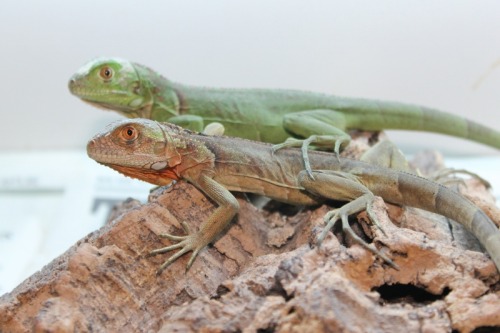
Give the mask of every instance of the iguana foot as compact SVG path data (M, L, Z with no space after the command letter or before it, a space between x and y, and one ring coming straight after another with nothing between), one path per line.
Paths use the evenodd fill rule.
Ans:
M157 271L157 275L161 274L161 272L180 257L189 251L193 251L193 252L188 262L186 267L186 271L189 269L197 256L200 250L204 248L206 245L201 239L198 233L192 234L189 229L188 225L184 221L181 224L187 236L177 236L169 234L160 234L159 236L179 243L162 248L157 249L149 253L148 256L151 256L168 252L177 249L181 249L162 264Z
M334 146L334 152L338 160L340 157L340 152L341 146L345 144L350 142L350 137L341 135L337 136L327 135L312 135L305 139L298 139L290 138L281 144L277 144L272 146L272 153L274 154L277 150L288 147L300 147L302 151L302 156L305 170L310 178L314 180L314 178L308 155L308 150L310 149L310 145L313 144L314 146L324 148L330 146Z
M284 142L280 144L273 145L271 149L273 154L277 151L284 148L295 147L301 147L302 151L302 155L305 169L310 178L314 179L311 168L309 159L308 154L309 145L313 142L316 137L314 135L304 140L299 139L289 138Z
M275 144L271 147L272 153L273 154L277 151L284 148L295 147L300 147L302 144L303 140L293 138L289 138L285 141L279 144Z
M367 243L355 233L348 222L348 218L350 215L358 213L365 209L366 209L369 219L385 234L376 216L373 211L373 204L374 196L371 194L366 194L352 201L337 209L330 211L324 216L324 220L327 224L319 236L317 242L318 247L319 247L329 231L333 228L337 221L342 221L342 229L344 233L348 235L357 243L379 257L396 270L400 268L390 259L382 253L372 244Z
M458 174L468 175L469 176L476 179L484 185L487 189L491 189L491 184L486 180L477 174L467 170L463 169L444 168L432 174L428 178L436 182L447 186L451 184L458 183L464 184L464 179L455 177L450 177L450 176Z

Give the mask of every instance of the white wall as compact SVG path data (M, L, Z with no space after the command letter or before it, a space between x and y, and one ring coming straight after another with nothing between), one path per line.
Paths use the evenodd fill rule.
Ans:
M500 68L494 68L478 86L476 82L500 60L500 2L496 1L334 1L263 0L241 1L222 0L208 1L134 1L130 0L42 1L3 0L0 5L0 108L4 126L0 132L0 149L83 149L88 139L106 124L119 116L84 104L69 94L66 85L72 73L91 58L105 55L122 57L146 64L174 80L207 86L291 88L334 93L341 95L405 101L440 108L500 129ZM420 147L445 149L448 153L497 153L493 149L459 140L436 135L393 132L390 136L409 152Z

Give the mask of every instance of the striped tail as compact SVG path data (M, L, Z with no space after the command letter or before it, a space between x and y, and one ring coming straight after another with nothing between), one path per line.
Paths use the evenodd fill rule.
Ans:
M447 217L461 224L477 238L487 251L494 262L500 273L500 231L497 227L485 213L461 195L440 184L435 183L410 174L401 173L398 178L398 185L399 191L404 199L404 205L415 207L439 214Z
M377 101L360 99L339 98L335 101L338 104L337 108L341 110L346 117L346 129L357 129L375 131L387 129L414 130L445 134L478 142L496 148L500 149L500 132L488 127L453 114L426 107L396 102Z

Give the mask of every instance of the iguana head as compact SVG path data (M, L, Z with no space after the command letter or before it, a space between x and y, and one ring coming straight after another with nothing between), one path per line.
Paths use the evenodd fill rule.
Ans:
M88 63L79 69L71 78L68 85L72 94L93 105L107 109L114 110L130 118L141 117L147 117L154 102L152 92L147 80L142 80L134 64L126 60L115 58L98 58Z
M127 176L162 186L170 183L175 180L199 177L201 173L211 173L214 166L215 156L213 152L197 138L195 133L170 123L161 123L147 119L133 119L119 121L110 125L103 131L92 138L87 145L87 152L90 158Z

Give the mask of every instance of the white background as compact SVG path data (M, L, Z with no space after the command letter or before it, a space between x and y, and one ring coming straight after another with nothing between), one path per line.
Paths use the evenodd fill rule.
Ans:
M500 1L421 0L415 1L305 1L289 0L133 1L129 0L43 1L1 0L0 7L0 113L3 125L0 131L0 295L8 291L80 238L99 227L107 213L106 207L92 209L99 200L119 200L131 196L145 200L150 186L132 182L88 159L84 151L87 140L119 115L94 108L79 101L67 91L67 80L77 69L92 58L100 56L117 56L147 65L173 80L188 84L222 87L288 88L422 104L460 115L500 130ZM389 136L408 154L424 148L442 150L453 164L479 173L494 183L498 197L500 160L498 151L481 145L439 135L391 131Z

